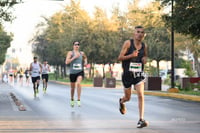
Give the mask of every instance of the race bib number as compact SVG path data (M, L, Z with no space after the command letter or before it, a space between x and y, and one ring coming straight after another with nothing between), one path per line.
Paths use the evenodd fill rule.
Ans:
M33 71L33 73L40 73L37 71Z
M82 65L80 64L73 64L73 69L76 70L81 70L82 69Z
M142 72L142 63L137 63L131 62L129 67L129 71L134 72Z

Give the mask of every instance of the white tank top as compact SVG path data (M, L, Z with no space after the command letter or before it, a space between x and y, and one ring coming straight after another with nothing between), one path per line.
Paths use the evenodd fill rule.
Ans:
M48 74L49 69L48 68L48 64L44 65L43 63L42 68L42 74Z
M30 76L35 77L40 76L40 67L39 63L32 63L32 70L31 74L33 74Z

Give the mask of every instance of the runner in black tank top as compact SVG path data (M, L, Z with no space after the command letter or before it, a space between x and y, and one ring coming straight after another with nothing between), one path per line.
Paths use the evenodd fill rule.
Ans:
M122 77L122 81L125 89L124 90L124 95L123 97L119 99L119 104L120 108L119 109L121 113L121 114L125 114L126 112L125 102L129 101L131 97L132 91L131 89L134 84L134 88L137 92L138 98L139 116L139 120L137 126L137 128L142 128L147 126L148 122L144 120L144 79L145 79L143 71L144 69L144 64L146 63L147 57L147 47L142 41L144 37L144 31L143 27L139 26L136 26L133 35L133 39L125 41L121 50L118 60L122 61L123 72Z
M124 72L129 71L129 68L130 62L142 63L142 71L144 68L144 63L142 61L143 56L144 56L145 45L146 44L142 43L142 46L139 50L135 48L134 44L134 40L132 39L130 40L131 44L130 47L128 51L125 55L125 56L130 54L133 53L134 50L138 50L139 52L137 57L135 58L122 61L122 65Z

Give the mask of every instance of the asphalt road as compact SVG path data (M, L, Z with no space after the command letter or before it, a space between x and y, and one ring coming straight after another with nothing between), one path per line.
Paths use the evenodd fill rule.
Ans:
M32 86L25 86L15 85L14 88L9 88L9 92L13 92L26 108L26 111L19 111L14 103L10 100L12 108L9 110L0 111L0 132L46 132L88 133L142 133L146 132L151 133L199 133L200 127L200 102L194 102L163 97L151 96L145 96L145 119L149 121L149 126L142 129L137 129L136 126L138 119L137 96L133 93L131 101L126 103L127 108L127 112L125 115L121 115L118 108L118 100L124 94L122 89L97 88L87 87L82 88L81 107L76 106L73 108L69 106L70 97L70 86L53 83L49 83L47 94L44 95L42 91L42 85L40 85L40 90L39 97L35 99L33 97L33 91Z

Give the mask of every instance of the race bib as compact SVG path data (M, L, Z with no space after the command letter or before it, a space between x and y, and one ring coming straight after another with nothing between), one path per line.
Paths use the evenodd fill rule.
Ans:
M129 71L134 72L142 72L142 63L137 63L131 62L129 67Z
M82 65L80 64L73 64L73 69L76 70L81 70L82 69Z
M40 73L37 71L33 71L33 73Z

